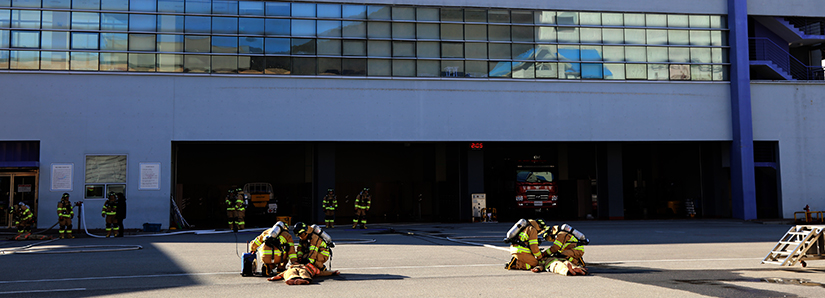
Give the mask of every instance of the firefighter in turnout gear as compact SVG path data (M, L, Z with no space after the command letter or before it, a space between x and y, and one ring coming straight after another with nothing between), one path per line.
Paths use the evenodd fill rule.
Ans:
M235 202L234 201L236 196L235 193L235 189L230 189L225 201L226 209L227 213L228 223L229 229L234 229L234 225L236 214Z
M23 202L19 202L17 207L12 210L15 223L17 230L18 235L13 238L17 240L26 239L31 233L31 227L33 219L33 214L29 207Z
M59 219L59 234L61 239L66 238L75 238L72 234L72 220L74 215L72 203L69 200L70 195L68 193L64 193L61 198L57 205L57 212Z
M539 235L545 232L546 228L545 222L541 219L535 220L527 220L526 224L518 233L515 240L511 245L510 250L512 256L510 261L505 265L505 269L512 270L530 270L537 273L543 271L543 256L539 246Z
M338 205L336 196L334 193L334 189L329 188L327 193L323 199L323 202L322 202L325 214L325 228L334 228L334 223L335 211Z
M236 215L235 220L235 225L238 227L234 230L241 230L245 229L245 208L244 197L242 193L242 188L236 189L235 211Z
M587 274L586 265L583 260L584 246L589 241L579 233L580 237L585 239L579 239L575 235L574 229L565 224L561 226L553 226L548 233L544 236L546 241L553 243L551 247L542 252L542 257L548 260L548 271L563 275L583 275Z
M106 224L107 238L118 234L119 228L117 224L117 219L116 215L117 211L117 198L115 192L110 192L108 196L108 200L104 202L102 210L102 215L105 219Z
M272 227L265 230L251 242L249 244L249 251L258 255L261 262L261 271L264 276L272 276L273 272L282 272L289 261L293 264L298 264L298 256L296 252L293 240L288 228L284 222L279 221Z
M367 211L369 211L371 204L371 196L369 192L369 188L364 188L362 192L359 193L355 200L355 216L352 227L354 229L360 224L362 229L366 229L366 219Z
M287 285L305 285L311 283L312 277L319 277L337 275L341 273L337 270L333 271L319 271L308 265L298 264L293 264L285 271L275 276L268 279L269 281L284 280Z
M293 233L299 238L298 253L298 263L292 263L289 269L276 276L269 279L271 281L284 279L287 284L292 285L298 285L309 284L314 276L323 276L338 275L339 271L328 271L324 263L328 261L331 256L331 249L334 244L331 244L331 239L324 239L329 237L316 226L308 226L302 222L297 222L293 228Z

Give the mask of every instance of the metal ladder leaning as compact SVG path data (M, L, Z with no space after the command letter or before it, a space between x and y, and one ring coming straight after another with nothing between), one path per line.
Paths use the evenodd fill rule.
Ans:
M825 259L825 236L823 232L825 229L825 225L797 225L790 228L763 260L761 264L774 264L782 266L786 265L792 266L799 262L803 267L808 266L802 258L811 259Z

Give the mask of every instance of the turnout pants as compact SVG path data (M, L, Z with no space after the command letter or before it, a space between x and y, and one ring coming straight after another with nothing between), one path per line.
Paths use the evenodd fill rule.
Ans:
M531 254L529 253L517 253L512 255L515 260L512 264L508 269L511 270L529 270L540 265L542 263Z

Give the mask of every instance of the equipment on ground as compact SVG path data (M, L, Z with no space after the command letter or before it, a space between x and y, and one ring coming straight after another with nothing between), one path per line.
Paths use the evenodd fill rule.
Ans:
M825 259L825 232L825 225L797 225L790 228L782 237L763 260L761 264L774 264L782 266L786 265L792 266L799 262L804 267L808 266L803 259Z
M309 227L311 228L314 233L318 235L322 238L329 248L334 248L335 245L330 236L317 225L314 224Z
M256 265L256 256L254 253L248 252L243 254L242 259L242 270L241 275L245 277L252 276L254 276Z

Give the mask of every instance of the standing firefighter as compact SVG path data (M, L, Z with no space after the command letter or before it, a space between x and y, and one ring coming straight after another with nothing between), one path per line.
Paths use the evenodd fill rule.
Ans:
M236 213L235 203L234 201L236 196L235 195L235 191L234 189L230 189L228 194L227 195L225 202L227 214L228 224L229 229L233 230L235 221Z
M371 196L369 193L369 188L365 187L362 192L359 193L355 200L355 217L353 220L353 229L360 224L362 229L366 229L366 215L370 208L371 202Z
M108 200L104 202L102 210L102 215L105 219L106 225L106 229L107 233L106 237L116 236L119 232L119 228L117 224L117 216L116 218L117 210L117 198L114 192L110 192L108 196Z
M242 230L245 229L245 210L244 197L242 193L242 188L236 188L235 199L235 222L234 222L237 227L233 230L237 231L238 229Z
M539 246L539 234L545 232L546 226L545 222L541 219L533 220L528 220L522 219L513 226L505 239L506 242L511 243L510 251L512 256L510 261L505 265L505 269L512 270L530 270L537 273L543 271L543 256Z
M552 241L553 245L542 253L542 256L548 260L548 271L563 275L584 275L588 273L583 258L584 246L590 242L583 234L566 224L561 225L553 226L545 236L545 240Z
M280 272L284 270L287 262L298 263L297 254L294 245L293 239L287 227L284 222L278 221L273 227L265 230L249 244L249 251L253 253L257 253L261 262L261 269L263 276L272 276L273 272Z
M329 188L327 193L323 200L323 206L325 214L325 228L334 228L334 223L335 211L338 205L336 196L333 188Z
M26 239L31 233L31 227L33 219L33 215L29 207L23 202L19 202L17 207L13 211L12 209L14 219L18 234L14 239Z
M59 219L59 234L61 239L66 238L75 238L72 234L72 220L74 213L72 204L69 200L70 195L68 193L64 193L61 198L57 205L57 211Z
M331 248L335 246L330 237L317 226L313 225L309 226L302 222L297 222L293 228L293 232L299 239L298 254L299 262L291 264L290 268L278 275L269 279L271 281L283 279L289 285L300 285L309 284L314 276L327 276L340 274L338 271L328 271L324 263L328 261L331 256Z

